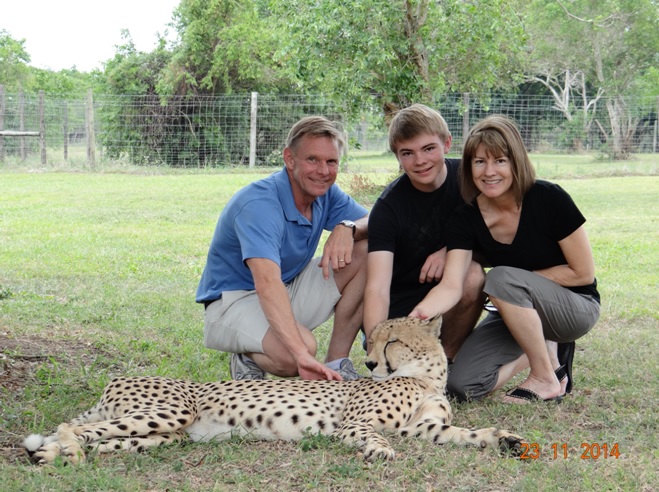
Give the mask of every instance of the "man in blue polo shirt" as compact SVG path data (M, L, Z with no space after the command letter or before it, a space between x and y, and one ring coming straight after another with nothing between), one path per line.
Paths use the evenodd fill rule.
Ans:
M207 263L197 290L196 300L206 306L204 336L206 347L232 353L230 368L232 379L264 379L267 373L285 377L299 376L305 379L354 379L359 377L348 357L353 342L361 324L367 249L367 210L358 204L335 184L341 156L345 147L345 135L334 123L322 117L310 116L297 122L289 133L283 155L285 166L283 170L247 186L233 196L221 213L208 253ZM325 365L316 360L317 343L311 331L333 315L334 323ZM313 258L323 230L332 231L325 244L321 257Z

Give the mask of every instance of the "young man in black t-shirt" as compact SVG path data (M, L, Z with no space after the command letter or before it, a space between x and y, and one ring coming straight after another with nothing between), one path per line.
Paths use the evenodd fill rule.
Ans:
M369 248L364 310L364 328L367 340L377 324L384 320L408 315L442 277L446 253L446 225L454 209L463 202L458 186L457 172L459 160L444 157L451 147L451 136L445 121L438 112L424 105L416 104L400 111L393 119L389 131L389 145L405 173L388 185L375 204L369 217ZM476 323L482 311L484 274L481 266L473 261L465 282L463 298L453 309L444 314L441 339L448 358L452 359Z

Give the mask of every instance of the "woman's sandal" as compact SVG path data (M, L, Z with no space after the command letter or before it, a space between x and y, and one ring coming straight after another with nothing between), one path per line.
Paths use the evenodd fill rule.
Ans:
M533 391L523 388L518 387L505 394L509 397L532 402L540 401L560 403L566 395L572 391L573 383L573 375L572 371L575 348L575 342L559 343L557 353L560 365L555 371L556 377L560 383L567 377L568 379L565 393L556 397L545 399Z
M545 399L533 391L523 388L518 387L506 393L506 396L517 399L524 400L531 402L535 402L539 401L544 402L552 402L561 403L564 395L560 395L552 398Z
M557 353L560 366L556 369L555 373L558 380L560 382L567 377L568 378L565 395L571 392L573 387L573 360L576 346L575 342L570 342L568 343L558 343L558 351Z

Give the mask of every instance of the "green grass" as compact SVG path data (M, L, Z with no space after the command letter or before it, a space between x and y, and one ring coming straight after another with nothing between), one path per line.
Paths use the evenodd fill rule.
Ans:
M37 468L28 464L19 447L24 434L49 431L94 404L107 381L118 375L157 375L206 381L228 378L227 355L204 349L202 339L203 309L194 303L194 294L218 213L234 191L263 174L225 170L189 172L139 168L107 169L103 173L31 172L16 168L0 174L0 471L3 490L404 490L653 490L659 482L656 409L659 402L658 326L659 314L659 231L657 224L659 185L655 164L648 158L646 175L617 177L629 173L619 164L602 172L596 161L578 162L565 156L553 156L540 163L540 174L558 172L557 182L570 192L588 219L586 224L593 246L603 303L602 318L592 332L578 342L575 363L575 392L561 405L506 406L495 396L479 403L454 405L457 426L497 426L515 431L540 447L539 459L518 461L477 450L392 438L398 456L394 462L365 465L357 453L333 441L311 436L302 443L220 443L179 445L156 449L140 455L93 456L79 468L63 464ZM341 175L341 182L353 193L370 203L396 170L395 163L361 165L385 173ZM619 445L620 458L581 459L582 444ZM327 349L329 322L317 330L323 350ZM567 444L568 456L554 459L552 445ZM351 354L359 366L365 357L356 343Z

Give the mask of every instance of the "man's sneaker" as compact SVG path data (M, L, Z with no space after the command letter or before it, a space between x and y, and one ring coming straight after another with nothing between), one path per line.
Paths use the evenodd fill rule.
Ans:
M358 373L355 369L353 364L350 359L346 358L340 364L339 369L335 372L338 372L342 377L344 381L350 381L358 379L364 377Z
M242 354L233 353L230 362L230 373L233 380L261 380L266 379L266 375L267 373L257 366L252 360L248 359Z

